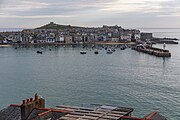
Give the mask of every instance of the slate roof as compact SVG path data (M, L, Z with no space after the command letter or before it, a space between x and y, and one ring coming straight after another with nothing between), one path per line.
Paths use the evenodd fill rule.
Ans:
M0 120L21 120L21 117L20 113L21 115L20 107L10 106L0 111Z
M144 118L147 118L145 119L156 120L168 120L166 118L157 112L153 112Z
M46 111L44 110L42 110L34 109L29 116L27 120L33 120L37 118L38 114L40 114Z
M46 110L38 109L34 109L30 115L27 120L56 120L66 114L66 113L57 112L50 110L49 111L51 112L49 112ZM43 115L40 115L41 114Z
M21 113L20 106L16 106L12 105L0 111L0 120L21 120ZM46 109L42 110L44 109L34 109L31 113L27 119L28 120L47 120L47 119L51 120L55 120L59 118L63 115L62 113L53 111L48 113L44 116L39 117L41 116L38 115L47 111Z

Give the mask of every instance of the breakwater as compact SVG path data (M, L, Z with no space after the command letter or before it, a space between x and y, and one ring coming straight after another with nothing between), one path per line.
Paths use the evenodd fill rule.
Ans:
M135 46L137 47L133 47L132 49L137 51L140 52L141 52L152 55L159 57L171 57L171 52L170 54L169 50L162 49L154 47L149 47L139 46Z
M163 43L170 44L179 44L177 40L179 39L176 38L154 38L150 41L156 42L154 43L165 44Z

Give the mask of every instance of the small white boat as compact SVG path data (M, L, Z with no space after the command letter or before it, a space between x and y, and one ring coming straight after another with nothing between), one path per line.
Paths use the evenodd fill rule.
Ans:
M86 54L87 52L83 50L82 51L81 49L80 54Z
M106 53L108 54L112 54L114 52L110 49L108 49Z

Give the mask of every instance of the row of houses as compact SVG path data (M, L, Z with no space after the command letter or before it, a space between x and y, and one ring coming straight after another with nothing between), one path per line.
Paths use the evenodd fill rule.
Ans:
M6 32L0 33L0 43L53 43L57 42L62 43L70 43L89 42L129 42L134 41L141 40L141 36L144 40L146 38L144 37L149 37L146 32L146 36L145 33L140 33L140 31L138 30L132 30L124 29L118 26L102 26L104 27L94 28L75 28L62 30L46 29L27 29L20 32Z

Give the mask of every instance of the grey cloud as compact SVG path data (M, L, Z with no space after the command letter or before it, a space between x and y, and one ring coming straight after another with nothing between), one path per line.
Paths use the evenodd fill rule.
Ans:
M54 0L48 1L50 0L30 0L31 4L28 3L27 0L5 0L4 5L4 13L12 15L26 15L24 16L32 15L30 16L37 15L73 15L71 14L75 15L83 12L95 12L102 8L106 4L113 1L113 0L68 0L64 1ZM115 1L117 0L114 0Z
M123 0L28 0L1 0L0 4L2 5L0 13L0 22L4 21L9 18L11 18L14 20L9 22L14 23L18 25L25 25L34 26L51 21L54 21L59 23L80 25L87 26L91 26L95 25L96 26L104 24L117 24L127 26L141 26L145 25L147 26L154 25L158 25L165 24L165 22L161 22L158 17L165 15L174 15L180 12L180 0L156 0L158 1L152 0L139 0L131 2L126 2L122 3ZM163 21L169 21L171 18L164 18ZM130 0L125 0L128 1Z
M0 10L2 5L3 4L3 0L0 0Z

